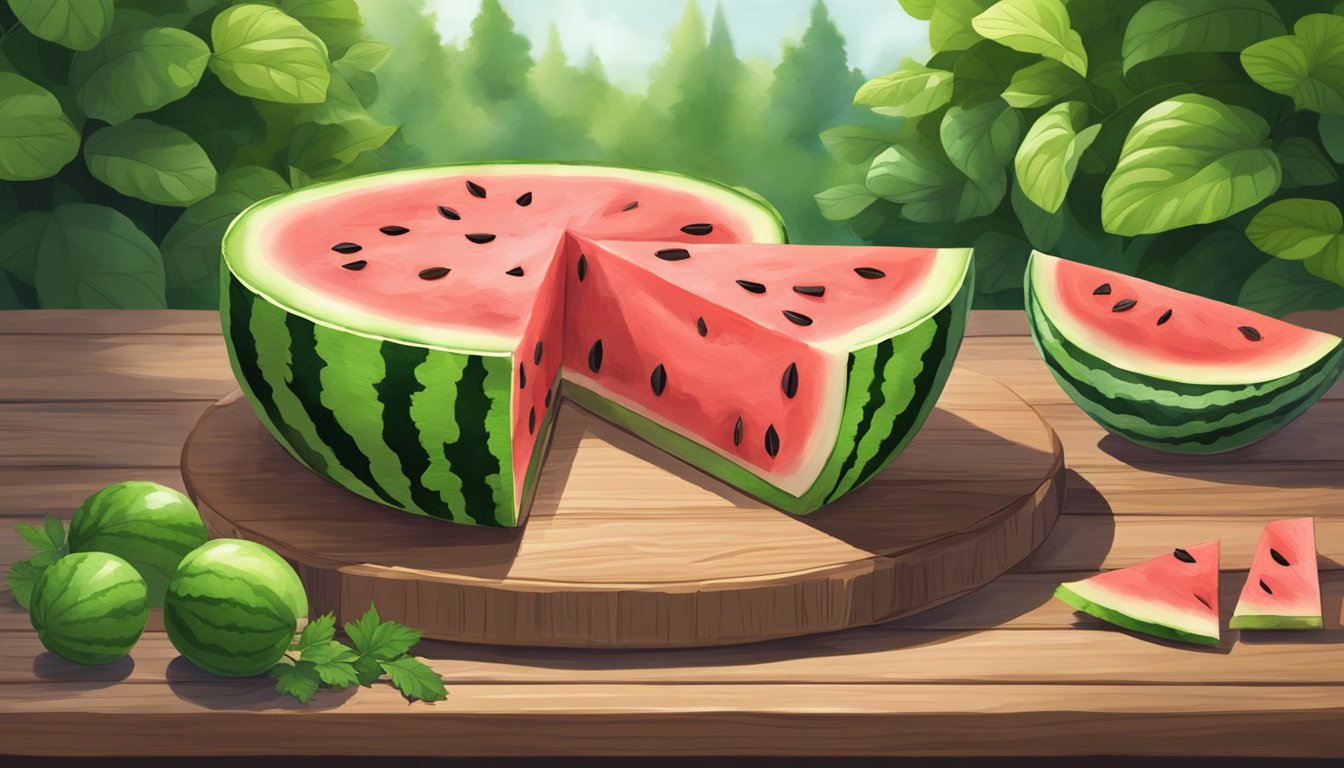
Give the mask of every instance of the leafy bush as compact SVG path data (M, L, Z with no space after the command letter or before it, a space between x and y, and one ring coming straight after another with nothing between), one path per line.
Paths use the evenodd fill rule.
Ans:
M375 72L392 48L365 39L356 0L286 0L244 3L209 0L10 0L0 13L0 185L0 307L214 307L217 303L220 238L233 216L255 200L321 179L359 173L369 165L364 153L384 145L397 128L374 121L365 108L376 96Z
M907 59L895 73L869 80L856 93L855 103L894 118L888 131L845 126L822 135L839 159L866 167L866 181L826 190L816 197L824 214L872 241L897 244L973 244L977 250L978 307L1021 307L1022 270L1032 247L1272 313L1344 306L1344 199L1339 170L1344 161L1344 3L1292 0L943 0L900 0L909 14L928 21L933 55L925 65Z

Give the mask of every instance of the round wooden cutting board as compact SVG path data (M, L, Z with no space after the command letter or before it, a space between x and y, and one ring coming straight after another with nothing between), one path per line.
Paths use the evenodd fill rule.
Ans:
M1002 384L979 374L956 368L934 414L906 451L866 486L807 518L776 511L668 456L567 401L561 406L530 518L522 529L487 529L451 524L382 507L323 480L297 463L271 438L238 392L207 409L187 441L182 455L182 474L213 535L242 537L264 543L295 563L309 591L312 616L335 610L340 622L359 617L374 600L381 615L423 630L427 637L490 644L584 647L662 647L736 644L869 625L918 612L984 585L1025 557L1043 541L1057 517L1064 488L1061 442L1035 411Z

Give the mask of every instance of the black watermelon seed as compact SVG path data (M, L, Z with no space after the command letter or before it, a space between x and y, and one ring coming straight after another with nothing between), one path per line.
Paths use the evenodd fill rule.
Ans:
M525 275L523 267L516 267L506 271L506 274L512 276L516 276L520 277Z
M520 390L525 388L526 384L525 363L520 361L518 367L519 386Z
M530 192L526 192L515 200L516 204L523 207L529 206L533 200L533 194Z
M765 432L764 445L765 449L771 458L777 457L780 447L780 439L772 423Z
M1092 295L1111 295L1112 289L1109 283L1104 283L1095 288Z
M789 310L783 310L783 315L794 324L805 327L810 326L813 322L812 318L804 314Z
M1196 559L1185 550L1180 548L1176 548L1173 553L1176 558L1181 561L1187 563L1195 563Z
M693 223L681 227L681 231L689 235L698 236L703 236L711 234L713 230L713 225L708 223Z
M581 254L578 260L577 267L577 272L578 280L581 281L585 279L587 271L587 261L585 255Z
M1268 594L1273 594L1272 589L1262 580L1260 580L1259 583L1260 588Z
M435 280L440 279L449 274L451 268L441 267L433 267L419 271L419 277L424 280Z
M331 250L343 254L350 254L358 252L362 250L362 246L349 242L341 242L331 247Z
M1167 309L1160 317L1157 321L1156 324L1160 326L1170 320L1173 313L1173 309Z
M380 232L386 235L393 236L397 236L405 234L409 232L409 229L405 227L394 225L389 225L378 228Z
M703 317L698 317L696 325L698 334L702 337L707 337L707 326Z
M1251 341L1260 341L1262 337L1258 330L1256 328L1249 326L1242 326L1238 329L1245 338Z
M625 212L636 209L639 205L638 201L632 201L623 208L621 212Z
M588 366L593 373L598 373L601 367L603 358L603 347L602 340L598 339L592 344L588 357Z
M866 279L878 279L886 276L885 272L879 269L870 267L859 267L854 269L855 273Z
M766 292L766 288L763 284L756 282L738 279L735 282L741 287L749 292L756 294L762 294Z
M529 434L533 434L535 430L536 415L536 411L535 407L532 407L529 412L528 423L528 428Z
M788 398L793 398L797 392L799 381L799 377L796 363L791 363L786 369L782 377L781 384L782 389Z
M655 396L661 396L666 387L667 377L663 364L659 364L652 372L650 380L652 390Z
M1212 607L1208 601L1200 595L1197 594L1193 596L1206 607L1211 609Z
M1126 311L1136 306L1137 301L1133 299L1122 299L1114 304L1112 308L1112 312L1121 312Z
M363 269L367 266L367 260L357 260L340 265L345 269L353 271L359 271Z
M1285 567L1290 565L1289 561L1280 553L1276 549L1272 548L1270 550L1271 557L1280 565Z
M733 444L739 447L743 439L744 425L743 419L739 416L736 422L733 432Z
M452 208L444 206L438 206L438 212L445 218L452 220L460 220L461 218L460 214Z
M467 188L470 194L478 198L486 198L487 194L485 188L467 179L466 184Z
M474 243L481 244L489 243L496 239L496 235L489 233L471 233L464 235L468 240Z
M815 297L819 297L823 296L826 290L824 286L816 285L803 285L799 286L793 286L793 291L800 294Z
M543 343L540 339L536 344L534 350L534 364L539 365L543 352Z
M666 261L677 261L689 259L690 255L686 249L682 248L668 248L656 251L655 256L660 259Z
M548 390L544 399L544 406L548 408L551 406L553 390Z

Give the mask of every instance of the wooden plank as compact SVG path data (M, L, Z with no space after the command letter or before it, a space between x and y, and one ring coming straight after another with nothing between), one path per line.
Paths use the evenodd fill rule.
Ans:
M174 467L131 468L42 467L0 467L0 528L11 527L3 518L25 518L40 519L50 514L68 519L88 495L108 485L128 480L146 480L160 483L184 491L180 470ZM3 546L3 534L0 534L0 546ZM9 562L0 558L0 563Z
M1029 330L1025 313L1019 310L974 310L969 315L965 333L966 339L993 337L1020 337L1029 338Z
M221 335L219 313L209 310L14 310L0 312L0 335L15 334L116 334Z
M50 335L33 334L0 336L0 354L6 362L0 377L0 402L77 401L217 400L236 386L222 338L217 335L68 335L55 339Z
M1078 469L1070 473L1066 487L1064 513L1071 515L1097 514L1111 516L1179 514L1184 517L1206 517L1213 519L1242 516L1263 517L1312 516L1321 519L1344 519L1344 490L1339 481L1344 472L1344 462L1304 462L1228 467L1205 466L1192 473L1180 474L1180 467L1173 467L1171 475L1159 471L1139 472L1127 467Z
M0 444L0 467L66 466L143 468L148 467L169 468L178 466L181 446L199 416L214 400L169 402L79 403L0 403L0 433L6 437Z

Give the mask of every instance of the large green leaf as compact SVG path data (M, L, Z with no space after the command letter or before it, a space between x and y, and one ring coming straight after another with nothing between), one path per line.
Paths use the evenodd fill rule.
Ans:
M1053 213L1045 211L1029 199L1022 191L1020 182L1015 178L1010 195L1011 206L1028 240L1035 249L1049 251L1055 247L1063 233L1069 213L1068 205L1061 205L1059 209Z
M1180 227L1220 220L1259 203L1280 188L1281 168L1276 155L1264 145L1270 130L1264 119L1249 110L1225 104L1207 96L1187 94L1160 103L1139 116L1124 142L1119 159L1102 193L1101 218L1106 232L1127 236L1160 232Z
M43 308L165 308L165 269L159 250L150 239L122 214L108 207L81 203L58 207L41 243L35 281L38 296Z
M926 21L930 19L937 5L936 0L899 0L901 6L905 12L913 18Z
M390 57L395 50L394 46L372 41L361 41L352 45L338 61L368 73L376 72Z
M342 54L361 38L363 25L357 0L280 0L279 5L283 11L300 22L309 30L318 36L334 54Z
M216 184L216 172L204 150L186 134L146 119L137 119L100 129L88 138L84 151L87 165L93 176L119 192L148 202L169 206L187 206L213 194Z
M218 306L220 269L220 243L227 227L238 214L253 202L253 198L238 192L221 192L198 202L185 210L165 236L161 246L167 279L167 292L173 306L189 308L212 308Z
M15 217L0 227L0 267L25 285L32 285L35 278L39 247L43 236L52 218L52 213L45 211L29 211Z
M24 27L38 37L75 50L88 50L97 44L111 29L113 17L113 0L9 0L9 5Z
M50 92L28 79L9 72L0 72L0 144L0 180L21 181L45 178L55 174L78 153L80 136L74 126L62 111L60 104Z
M1014 237L992 230L984 233L974 241L975 286L977 293L992 294L1007 291L1014 291L1020 304L1026 265L1032 249L1031 244Z
M965 176L984 185L1001 174L1012 157L1021 134L1021 119L1018 112L1010 107L1000 98L968 109L958 106L951 107L945 114L940 125L941 142L949 159Z
M1338 172L1315 142L1307 138L1298 136L1286 139L1275 148L1275 152L1279 159L1283 170L1283 188L1291 188L1332 184L1339 180Z
M870 193L863 184L849 184L828 189L816 194L814 198L824 218L835 221L849 220L876 202L876 197Z
M337 124L320 124L312 123L302 126L295 132L289 149L288 158L289 165L298 168L310 177L321 177L330 175L340 170L341 166L351 163L361 154L381 147L397 131L396 127L381 124L369 117L364 117Z
M114 124L123 122L139 114L155 110L188 94L199 82L211 52L203 40L183 30L170 28L151 28L126 31L111 35L91 50L75 55L70 75L80 106L87 115Z
M958 56L952 66L953 78L953 103L964 108L975 106L987 101L997 100L1008 87L1015 72L1037 61L1037 57L1007 48L993 41L983 40Z
M1260 250L1283 259L1302 260L1318 256L1334 261L1344 258L1344 218L1336 205L1328 201L1305 198L1291 198L1273 202L1257 213L1246 229L1246 235Z
M1072 95L1085 85L1086 80L1074 71L1061 63L1047 59L1022 69L1014 73L1008 86L1002 93L1003 100L1013 107L1022 108L1033 108L1055 103Z
M1196 52L1236 52L1265 38L1285 34L1285 27L1278 13L1267 0L1153 0L1140 6L1127 25L1122 47L1125 72L1139 63L1177 54Z
M929 40L935 52L962 50L972 47L982 39L972 26L972 19L992 5L995 0L938 0L934 4L929 20Z
M1333 161L1339 164L1344 164L1344 115L1320 115L1318 129L1323 146Z
M1071 184L1081 156L1096 138L1100 125L1086 126L1087 106L1081 102L1072 101L1059 104L1047 111L1031 126L1017 151L1014 163L1017 180L1026 196L1034 203L1048 213L1055 213L1063 202Z
M952 96L953 84L953 72L923 66L907 57L896 72L870 79L859 88L854 99L854 105L869 107L880 114L911 117L929 113L948 103Z
M1298 108L1333 114L1344 114L1344 17L1331 14L1310 14L1299 19L1294 26L1294 33L1262 41L1242 50L1241 60L1246 72L1260 85L1272 91L1292 97Z
M1087 52L1078 33L1071 28L1068 10L1061 0L1001 0L974 18L972 23L976 32L988 39L995 40L1015 50L1037 54L1060 62L1082 75L1087 75Z
M1237 303L1251 310L1278 317L1294 312L1310 310L1332 310L1344 306L1344 288L1313 276L1306 271L1301 263L1276 259L1270 259L1250 276L1243 287Z
M963 221L989 214L995 210L1006 192L1006 174L1002 174L984 184L977 183L964 176L941 152L912 143L892 146L875 159L866 180L869 191L882 198L903 204L901 212L905 218L919 222Z
M887 132L859 126L845 125L824 130L820 135L823 144L833 156L845 163L853 165L865 165L880 153L895 142L895 137Z
M240 95L267 101L300 104L320 104L325 98L330 79L326 46L321 40L296 20L277 8L251 4L232 6L219 14L212 23L211 34L215 53L209 65L229 89Z
M217 190L221 193L230 192L241 193L254 202L278 194L290 191L290 185L275 171L257 166L243 166L228 170L220 178Z

